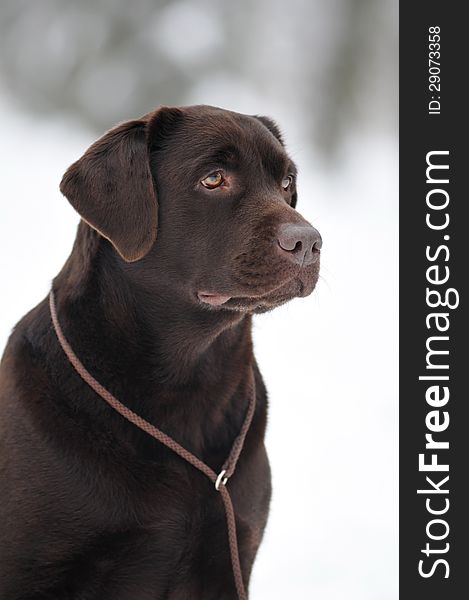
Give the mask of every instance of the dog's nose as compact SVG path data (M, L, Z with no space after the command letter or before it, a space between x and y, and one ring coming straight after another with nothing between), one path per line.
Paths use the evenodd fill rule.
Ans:
M308 265L318 260L321 247L322 247L322 239L319 233L315 228L308 224L296 224L289 223L281 225L278 231L278 244L283 254L296 264Z

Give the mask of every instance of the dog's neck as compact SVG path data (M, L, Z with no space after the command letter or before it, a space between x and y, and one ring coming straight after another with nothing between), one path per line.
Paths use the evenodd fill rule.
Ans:
M71 255L53 283L59 321L66 338L81 361L96 379L130 409L159 427L196 455L214 465L222 463L242 425L250 398L251 369L256 371L251 338L251 317L247 315L225 315L223 310L204 310L177 297L160 303L159 311L144 291L136 288L109 257L110 245L82 222ZM133 448L151 458L158 449L158 443L135 428L129 428L117 413L113 421L118 440L128 439ZM73 409L88 413L90 426L107 423L102 401L84 383L79 405ZM253 425L261 440L266 420L258 414ZM76 386L76 376L68 369L70 379L61 385ZM69 397L64 387L63 402ZM68 360L62 352L62 361Z
M200 373L209 378L213 361L225 356L235 357L242 351L247 363L252 363L251 330L251 315L195 306L192 301L173 294L164 298L164 291L158 290L158 301L153 297L154 291L135 284L118 265L112 246L82 221L79 227L76 241L71 255L54 282L58 300L59 313L65 321L64 326L81 346L84 339L92 339L98 360L139 364L139 373L145 372L154 381L162 385L191 383ZM230 370L230 363L222 367L227 375ZM245 371L237 365L238 371Z

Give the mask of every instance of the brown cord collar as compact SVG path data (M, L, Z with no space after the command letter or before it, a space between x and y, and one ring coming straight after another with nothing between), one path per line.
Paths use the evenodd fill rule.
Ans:
M223 501L226 515L227 527L233 574L239 600L247 600L247 595L242 576L237 539L235 515L230 495L226 487L227 482L234 472L248 431L251 424L255 408L255 390L254 377L251 370L251 389L249 405L241 430L234 442L229 455L218 474L193 454L178 444L175 440L126 407L96 380L83 365L74 352L64 335L58 320L54 294L51 289L49 296L50 311L55 332L62 348L68 359L79 375L97 394L126 419L170 449L201 472L213 482L215 488L220 494Z

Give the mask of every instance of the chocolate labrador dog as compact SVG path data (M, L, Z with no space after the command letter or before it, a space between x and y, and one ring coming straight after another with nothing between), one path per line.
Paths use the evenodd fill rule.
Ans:
M138 119L121 124L104 135L65 173L60 189L81 217L72 253L53 282L58 319L70 346L93 377L123 404L154 425L218 473L242 427L249 406L251 374L255 383L255 411L234 474L226 484L234 507L242 576L247 589L252 565L266 525L271 490L269 466L263 442L267 408L266 391L252 351L251 316L272 309L297 296L310 295L318 279L321 235L296 210L296 168L285 149L277 126L267 117L249 116L203 105L179 108L163 107ZM186 461L116 412L80 377L59 344L46 298L15 326L2 359L0 377L0 600L232 600L237 597L223 504L211 481Z

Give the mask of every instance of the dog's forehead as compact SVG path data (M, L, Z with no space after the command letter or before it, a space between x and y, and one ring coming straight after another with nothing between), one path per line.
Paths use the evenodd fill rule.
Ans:
M270 164L276 169L283 170L287 164L291 162L282 144L266 126L266 125L254 116L247 115L213 107L199 106L187 108L182 126L176 138L178 153L183 154L188 158L198 158L211 157L217 154L229 156L254 163L261 162Z

